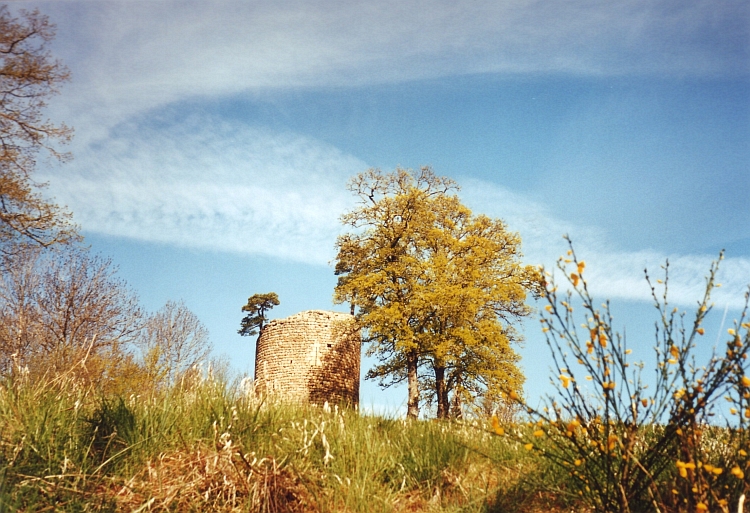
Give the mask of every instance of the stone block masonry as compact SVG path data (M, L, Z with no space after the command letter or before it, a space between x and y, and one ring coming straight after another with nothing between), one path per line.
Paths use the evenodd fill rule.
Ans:
M353 316L344 313L318 310L310 310L282 319L273 320L265 325L257 342L255 364L255 390L279 400L319 404L325 403L357 406L359 401L361 339L359 331L355 329Z

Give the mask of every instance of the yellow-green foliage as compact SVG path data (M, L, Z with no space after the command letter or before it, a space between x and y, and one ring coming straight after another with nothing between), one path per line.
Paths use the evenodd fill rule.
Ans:
M455 405L472 401L479 395L495 397L501 389L520 389L524 379L516 364L519 358L511 346L519 337L510 322L530 313L525 301L527 292L538 290L539 272L520 263L520 236L508 231L502 221L472 214L453 193L458 187L451 179L435 176L428 167L416 172L400 169L388 174L372 169L353 178L348 187L359 199L359 206L343 216L341 220L355 231L338 238L336 272L340 277L335 293L336 302L348 302L358 309L356 316L371 344L370 353L380 356L381 364L368 373L371 377L397 381L407 376L409 383L409 414L415 417L418 410L417 367L425 363L434 370L431 394L436 395L439 417L447 416L448 396L452 392Z

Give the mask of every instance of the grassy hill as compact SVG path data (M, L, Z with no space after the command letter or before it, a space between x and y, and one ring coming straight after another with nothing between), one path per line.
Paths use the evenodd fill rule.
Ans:
M3 381L0 387L0 511L315 511L348 512L442 511L506 511L511 502L515 511L546 511L552 502L549 491L558 485L546 462L512 441L493 433L487 421L440 422L432 421L413 422L361 415L357 411L263 403L218 380L202 380L151 396L105 397L64 378L37 384L20 377ZM556 500L561 505L564 498L557 493Z

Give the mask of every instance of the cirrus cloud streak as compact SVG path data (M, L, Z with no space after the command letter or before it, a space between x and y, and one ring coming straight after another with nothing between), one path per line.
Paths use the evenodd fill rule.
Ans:
M268 256L325 266L334 258L334 242L342 229L338 217L355 204L345 189L346 179L368 167L366 163L312 138L217 119L195 116L174 122L131 123L117 127L109 138L90 145L62 175L41 176L51 182L51 191L60 203L69 205L85 231L199 249ZM521 233L526 262L553 268L558 257L567 250L561 235L570 234L580 259L585 259L593 295L648 302L651 294L642 274L646 267L654 279L662 277L661 265L670 260L670 296L676 304L691 305L701 297L710 263L717 255L666 255L651 250L631 251L619 249L608 234L596 227L581 226L565 221L528 196L479 180L457 177L463 188L459 196L475 211L504 219L510 229ZM718 304L740 309L750 274L750 258L727 258L721 265L720 281L725 285L713 295Z

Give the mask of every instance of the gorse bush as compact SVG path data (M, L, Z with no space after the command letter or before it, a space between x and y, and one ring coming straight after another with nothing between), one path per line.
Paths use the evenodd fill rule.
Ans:
M556 395L548 397L544 409L531 408L514 393L511 398L522 404L530 419L531 430L510 433L529 450L537 451L570 474L564 492L577 495L598 512L728 511L748 490L749 442L746 428L750 420L750 379L747 375L750 334L746 306L721 349L715 350L706 363L697 363L694 348L705 332L702 324L711 307L710 299L720 261L710 266L705 292L692 319L668 303L668 264L664 268L664 278L654 281L646 274L659 317L656 327L656 377L653 389L643 381L644 362L633 360L625 337L613 329L609 302L596 308L585 277L585 262L578 260L571 246L567 256L557 262L569 286L565 293L559 291L552 275L548 273L547 302L541 321L554 362ZM724 426L711 424L720 402L727 399L730 418ZM500 434L504 429L494 420L494 430ZM583 311L579 317L574 307Z

